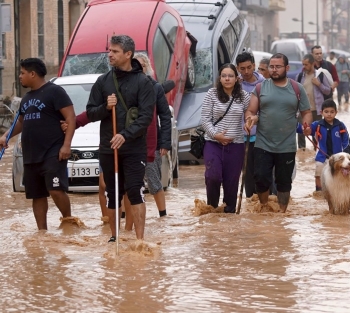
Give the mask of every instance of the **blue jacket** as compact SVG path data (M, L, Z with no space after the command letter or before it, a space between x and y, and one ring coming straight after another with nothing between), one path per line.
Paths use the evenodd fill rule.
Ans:
M331 130L332 142L333 154L341 152L349 145L349 135L346 126L342 122L335 118ZM311 124L312 136L314 136L318 142L318 146L319 148L315 158L316 161L324 163L327 157L324 153L327 153L327 148L326 144L327 138L327 128L323 119L319 121L316 121ZM297 133L303 133L302 126L299 122L297 128Z

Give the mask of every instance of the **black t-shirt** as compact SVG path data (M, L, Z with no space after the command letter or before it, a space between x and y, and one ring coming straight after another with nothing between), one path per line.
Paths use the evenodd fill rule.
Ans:
M58 156L59 151L63 144L65 135L61 129L60 120L64 119L59 110L72 104L71 100L63 88L50 82L48 82L36 90L29 91L23 98L20 105L20 114L23 115L22 142L23 158L24 164L38 163L49 157Z

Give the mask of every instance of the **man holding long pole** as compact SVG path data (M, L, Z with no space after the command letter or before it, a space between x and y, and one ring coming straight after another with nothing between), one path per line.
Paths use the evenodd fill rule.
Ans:
M109 51L109 58L110 64L113 68L107 73L100 76L92 88L87 106L87 115L91 122L101 120L100 131L100 164L102 168L106 185L107 211L112 234L109 242L115 242L118 237L119 223L116 219L116 202L117 200L120 214L122 196L127 193L131 206L134 219L135 229L137 239L144 239L144 233L146 209L143 195L145 168L147 157L146 132L148 127L152 120L155 106L155 96L152 83L143 72L140 63L133 57L135 49L134 41L128 35L111 36ZM131 122L127 111L131 108L138 108L135 117ZM113 123L112 109L116 107L116 119ZM116 135L113 134L113 124L116 123ZM117 154L113 151L117 149ZM116 158L117 162L115 167Z

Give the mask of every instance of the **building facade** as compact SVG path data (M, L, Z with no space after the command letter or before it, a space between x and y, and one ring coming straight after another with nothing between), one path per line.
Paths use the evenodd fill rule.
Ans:
M279 22L279 12L286 10L285 0L235 0L236 5L245 16L249 25L251 33L251 46L252 50L264 51L269 52L272 41L279 36L279 30L278 26Z
M314 45L318 44L324 47L325 51L328 52L332 49L337 49L349 51L350 47L350 16L350 0L286 0L286 10L280 14L279 27L280 31L279 38L305 38L309 48Z
M47 79L57 75L58 69L71 34L81 14L84 10L89 0L1 0L0 2L6 4L10 4L11 10L11 26L10 31L2 33L3 44L2 49L2 61L3 65L2 76L2 92L3 98L17 96L22 96L26 91L20 86L18 76L20 68L19 65L20 60L30 57L39 57L45 62L48 72Z

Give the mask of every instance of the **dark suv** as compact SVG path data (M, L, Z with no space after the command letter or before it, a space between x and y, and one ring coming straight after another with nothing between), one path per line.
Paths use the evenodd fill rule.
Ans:
M240 15L239 11L232 0L186 0L182 1L176 0L167 0L166 2L180 13L187 31L192 42L191 52L193 59L195 71L195 86L184 94L177 118L177 127L179 131L179 156L180 160L196 160L189 152L190 148L190 135L200 123L202 101L208 89L212 87L217 77L218 69L225 63L235 63L236 56L245 50L250 51L250 32L247 21Z

